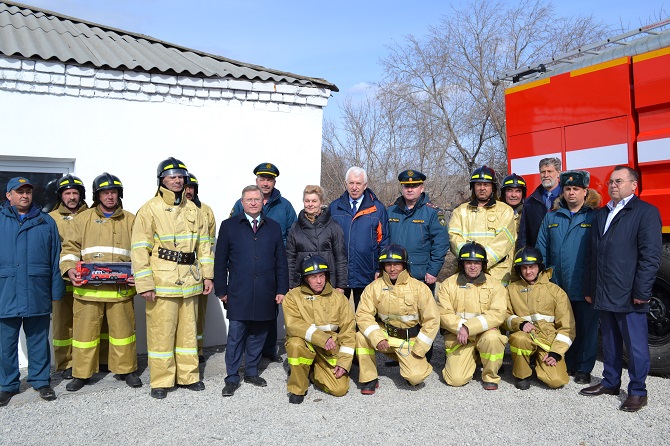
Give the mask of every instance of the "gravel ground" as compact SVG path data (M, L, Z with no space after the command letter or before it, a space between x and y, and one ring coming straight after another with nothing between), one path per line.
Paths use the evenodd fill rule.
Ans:
M8 406L0 409L0 445L83 444L204 444L212 442L229 445L287 444L372 445L403 444L464 444L468 445L547 444L587 445L612 444L667 444L670 437L670 387L667 379L653 376L648 379L649 405L638 413L627 413L616 410L627 394L616 396L583 397L577 393L582 386L571 381L563 389L551 390L534 378L531 389L525 392L515 389L508 354L498 391L483 391L479 377L462 388L449 388L442 380L440 371L444 363L444 352L436 348L432 363L435 369L422 388L412 390L399 375L399 368L385 368L385 359L379 355L380 387L374 396L361 395L353 380L349 394L339 399L311 387L302 405L289 405L286 384L287 363L261 363L262 375L268 382L268 388L258 388L243 383L232 398L222 398L221 393L225 375L223 347L207 349L208 361L201 367L206 391L194 392L181 388L171 391L165 400L156 400L149 397L149 376L145 355L139 358L144 388L130 389L111 374L96 374L94 383L75 393L66 392L64 381L54 374L52 383L58 395L55 402L44 402L24 381L20 394L14 397ZM599 360L594 371L594 384L599 381L603 366ZM351 375L356 381L359 370L354 366ZM623 390L627 385L627 374L624 370ZM438 334L437 347L444 345Z

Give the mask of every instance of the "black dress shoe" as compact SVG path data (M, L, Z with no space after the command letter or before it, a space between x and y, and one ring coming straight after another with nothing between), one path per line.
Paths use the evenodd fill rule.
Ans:
M66 390L72 392L77 391L84 387L84 385L88 384L90 379L86 379L74 378L66 385Z
M142 387L143 384L141 380L136 374L135 372L133 372L123 375L118 375L123 379L124 379L127 385L132 388L138 388Z
M201 391L205 390L205 386L203 382L201 381L196 382L188 385L183 386L189 390L196 391Z
M108 365L109 364L99 364L99 372L106 373L110 372Z
M568 369L567 372L569 376L575 376L576 372L577 373L575 369Z
M574 382L578 384L590 384L591 382L591 376L589 373L581 372L576 372L575 376L574 377Z
M580 390L579 394L587 396L596 396L604 394L611 395L619 395L620 391L619 387L616 389L612 389L605 387L600 383L593 386L587 387Z
M521 379L517 378L516 377L515 387L520 390L527 390L531 387L530 382L528 378Z
M238 383L226 383L223 389L222 390L222 396L225 397L233 396L236 390L239 388L240 384Z
M619 409L623 411L630 412L637 412L643 407L647 405L647 396L629 395L625 401L622 404Z
M56 399L57 397L55 391L48 385L41 387L37 389L41 398L46 401L52 401Z
M258 387L264 387L268 386L266 380L258 376L245 376L244 378L244 382L247 383L251 384Z
M72 371L72 367L66 369L61 372L61 378L65 380L69 380L73 379Z
M298 395L291 393L289 393L289 403L294 404L300 404L302 403L304 399L304 395Z
M14 395L18 394L18 392L14 392L0 391L0 407L6 406Z
M272 362L278 363L282 363L283 362L283 358L278 354L276 353L272 353L274 354L263 354L262 357Z
M162 399L166 398L167 394L167 389L165 388L152 388L150 394L151 397L157 399Z

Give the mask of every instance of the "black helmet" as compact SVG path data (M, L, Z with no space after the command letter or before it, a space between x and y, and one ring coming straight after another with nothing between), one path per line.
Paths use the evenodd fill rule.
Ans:
M300 273L302 278L311 275L324 272L327 276L330 270L326 260L322 256L316 255L309 255L302 260L300 264Z
M540 268L540 272L544 270L543 256L540 251L534 247L530 246L524 246L515 253L513 264L519 275L518 268L522 265L527 265L538 264Z
M473 170L470 181L470 189L473 189L475 183L492 183L494 194L497 190L497 186L495 170L485 165Z
M408 269L408 257L406 249L400 245L396 244L390 244L381 250L378 261L379 263L380 269L383 269L383 263L402 263L405 265L405 269Z
M98 201L98 195L99 191L113 189L118 189L119 193L119 198L123 198L123 185L120 179L116 176L105 172L94 179L92 188L94 201Z
M172 175L179 176L188 177L188 173L186 165L176 158L170 157L160 162L157 169L157 180L159 187L161 184L161 178Z
M81 179L71 174L67 174L59 179L57 182L57 188L55 192L57 197L57 201L61 201L61 196L63 191L67 189L73 188L78 190L80 194L80 202L85 201L85 188L84 184Z
M197 195L198 194L199 184L197 179L196 176L189 172L186 178L185 179L185 186L193 186L195 190L195 195Z
M469 241L463 245L459 251L458 263L461 268L464 261L474 261L478 262L487 263L487 254L485 248L480 244L473 241ZM486 267L484 264L484 268Z
M502 184L501 189L501 194L503 194L503 200L504 198L504 192L506 188L518 188L522 189L522 196L524 200L526 196L527 187L524 178L519 175L512 173L504 178Z

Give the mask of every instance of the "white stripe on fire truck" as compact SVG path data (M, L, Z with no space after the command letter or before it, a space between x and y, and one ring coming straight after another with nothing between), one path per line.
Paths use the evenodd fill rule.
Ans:
M628 147L626 143L619 144L571 151L566 151L566 165L563 170L585 169L613 165L628 164Z
M657 161L670 160L670 138L662 138L646 141L638 141L637 145L638 147L638 163L647 162L652 162Z
M561 152L551 153L528 157L512 159L511 164L512 169L511 171L521 176L525 175L529 175L538 174L539 170L538 165L540 160L546 158L550 158L555 157L561 159Z

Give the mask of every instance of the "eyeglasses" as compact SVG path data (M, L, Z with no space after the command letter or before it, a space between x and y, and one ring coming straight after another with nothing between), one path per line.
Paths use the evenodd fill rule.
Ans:
M244 199L245 204L246 203L250 203L261 202L262 200L262 198L246 198L248 199Z
M622 185L622 184L626 182L631 182L635 180L629 180L617 179L615 180L609 180L605 183L609 186L611 186L615 184L617 185L617 187Z

